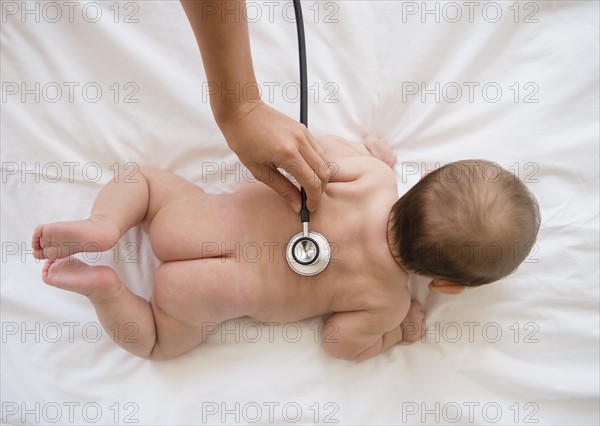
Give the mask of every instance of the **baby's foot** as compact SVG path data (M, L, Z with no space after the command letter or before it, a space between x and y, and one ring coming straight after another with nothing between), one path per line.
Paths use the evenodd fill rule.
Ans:
M42 271L42 278L45 283L55 287L74 292L99 300L105 299L117 293L122 285L116 272L108 266L90 266L79 260L72 257L57 260L51 259L46 261Z
M363 143L367 149L371 152L371 154L391 167L396 163L396 157L392 149L388 143L381 137L377 134L372 133L368 135L364 138Z
M413 342L421 339L425 332L425 324L424 320L425 316L420 303L416 300L412 300L408 313L401 325L403 332L403 341L409 342Z
M121 234L118 229L105 221L90 218L85 220L61 222L39 225L35 230L32 239L32 244L35 259L55 259L64 258L79 252L98 252L105 251L112 247L117 241Z

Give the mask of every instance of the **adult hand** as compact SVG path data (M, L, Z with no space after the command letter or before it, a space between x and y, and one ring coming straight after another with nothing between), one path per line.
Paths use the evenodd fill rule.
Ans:
M260 101L237 104L236 110L231 109L225 118L218 119L217 122L230 147L256 179L266 184L291 203L295 211L299 213L301 206L300 190L276 168L281 168L296 179L306 192L308 209L314 211L317 207L330 176L325 153L317 141L310 133L306 127Z
M299 212L301 204L300 190L276 169L280 167L292 176L306 189L308 210L316 210L330 174L326 167L327 157L315 139L304 126L264 104L260 99L251 57L248 26L242 12L246 7L245 0L225 0L217 2L182 0L181 4L189 20L200 49L208 83L219 90L211 91L210 100L213 114L230 147L258 180L268 185L291 203L294 209ZM230 91L240 87L244 88L239 98L232 100Z

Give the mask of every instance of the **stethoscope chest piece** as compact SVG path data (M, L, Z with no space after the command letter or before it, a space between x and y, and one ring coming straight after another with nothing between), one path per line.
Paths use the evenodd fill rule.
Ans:
M286 252L287 261L292 269L300 275L308 276L315 275L322 271L329 263L331 253L329 244L323 235L317 232L310 231L307 236L302 232L294 235L288 244Z

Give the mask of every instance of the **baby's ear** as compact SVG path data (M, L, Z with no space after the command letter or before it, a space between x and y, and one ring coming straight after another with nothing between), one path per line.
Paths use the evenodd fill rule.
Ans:
M463 292L465 288L465 286L452 281L441 279L433 279L428 286L430 290L440 293L452 295L459 294Z

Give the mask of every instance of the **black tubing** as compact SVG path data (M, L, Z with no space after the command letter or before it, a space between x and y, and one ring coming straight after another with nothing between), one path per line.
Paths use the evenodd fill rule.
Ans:
M308 110L307 71L306 48L302 10L300 0L293 0L294 11L296 19L296 23L298 38L299 64L300 74L300 121L304 126L308 128ZM310 213L306 205L306 193L303 187L301 187L301 195L302 201L301 212L301 221L302 223L310 221Z
M301 97L300 102L300 122L308 128L308 112L307 73L306 44L305 39L304 28L301 4L300 0L293 0L294 11L295 13L298 38L299 61L300 77L300 93Z
M306 205L306 193L303 187L301 187L301 191L302 203L300 212L301 220L302 223L311 221L310 220L310 213Z

